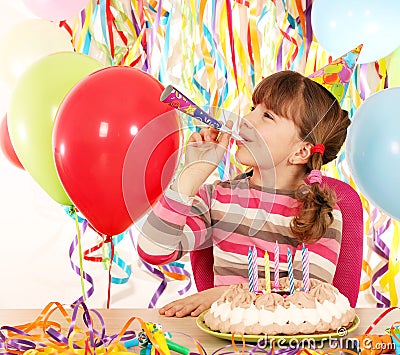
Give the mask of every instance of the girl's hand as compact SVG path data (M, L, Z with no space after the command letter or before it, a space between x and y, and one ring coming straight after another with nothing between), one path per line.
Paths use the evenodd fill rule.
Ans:
M173 187L177 191L185 195L194 196L200 187L207 179L219 164L229 144L231 134L220 132L213 128L205 128L198 132L193 133L190 137L186 148L185 161L185 165ZM226 126L231 129L233 125L233 121L228 121Z
M223 156L229 144L230 134L220 132L215 129L210 127L211 128L204 128L199 132L193 133L190 137L186 148L185 165L186 167L195 166L199 164L206 167L210 174L217 167ZM228 129L232 127L233 123L232 121L228 121L227 125Z
M210 308L212 303L215 301L227 290L228 286L221 286L209 289L187 297L170 303L161 308L159 311L160 314L170 317L174 316L179 318L189 315L196 317L206 310Z

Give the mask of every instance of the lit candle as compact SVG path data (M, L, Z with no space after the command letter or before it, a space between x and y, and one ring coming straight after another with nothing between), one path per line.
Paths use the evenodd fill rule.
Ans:
M267 293L271 293L271 289L270 272L269 259L269 255L267 251L265 251L264 257L265 269L265 273L266 291Z
M257 250L255 246L253 244L253 250L252 254L253 262L254 283L254 292L258 292L258 273L257 254Z
M249 245L248 252L248 272L249 284L249 288L250 292L254 292L254 279L253 264L252 249Z
M308 248L306 248L304 244L303 242L302 249L302 263L303 283L303 291L305 292L309 292L310 287L309 272L309 253Z
M277 240L275 244L274 255L274 286L275 290L279 290L279 250L279 246Z
M288 248L287 256L288 268L288 274L290 286L290 294L293 294L295 290L294 283L293 265L292 260L292 255L290 249Z

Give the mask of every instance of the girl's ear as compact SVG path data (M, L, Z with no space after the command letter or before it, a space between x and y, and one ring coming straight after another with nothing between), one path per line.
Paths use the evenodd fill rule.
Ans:
M299 145L298 149L289 157L289 160L290 164L295 165L302 165L307 164L308 161L311 156L311 149L313 146L313 144L309 142L304 141L299 144Z

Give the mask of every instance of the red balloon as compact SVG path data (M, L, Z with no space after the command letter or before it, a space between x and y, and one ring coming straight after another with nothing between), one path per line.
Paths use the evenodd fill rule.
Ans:
M156 79L140 70L128 67L116 66L103 69L91 74L74 86L62 103L57 114L53 131L53 148L56 168L64 188L77 209L85 216L92 227L100 233L109 236L120 234L147 211L160 197L164 189L170 182L174 174L178 159L177 154L180 142L179 121L175 111L159 100L163 87ZM124 183L130 187L123 192L123 175ZM130 168L124 170L125 159ZM125 198L130 201L130 207L126 205ZM130 198L132 192L135 198Z
M146 211L158 200L160 194L154 194L154 186L158 188L155 191L163 191L169 184L176 169L180 151L178 151L179 145L167 147L166 142L174 137L178 138L179 127L171 118L171 112L168 112L153 119L140 129L133 140L126 155L123 171L122 184L125 201L129 213L134 221L140 218L143 214L137 207L137 201L140 201Z
M11 141L10 138L7 121L7 115L5 115L1 121L0 126L0 146L3 153L8 160L15 166L19 168L24 170L24 168L21 163L15 151Z

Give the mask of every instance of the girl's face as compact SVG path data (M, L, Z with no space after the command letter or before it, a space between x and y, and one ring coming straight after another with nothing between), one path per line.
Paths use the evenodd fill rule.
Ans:
M301 141L299 137L297 128L292 120L277 115L273 112L265 108L264 104L259 104L254 107L250 113L243 117L240 123L240 135L244 138L243 142L237 141L238 148L236 154L237 160L242 164L251 167L256 167L263 169L277 168L289 164L289 158L296 149Z

